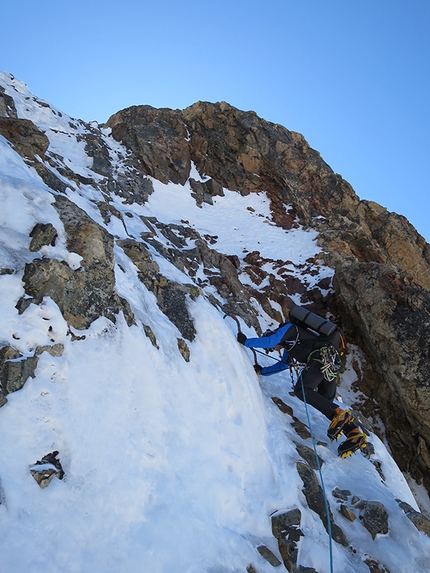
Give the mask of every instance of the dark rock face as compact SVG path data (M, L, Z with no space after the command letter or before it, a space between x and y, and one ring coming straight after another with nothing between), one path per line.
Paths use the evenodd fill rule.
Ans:
M184 184L189 177L191 165L190 151L187 141L188 135L186 127L181 118L181 112L168 109L156 109L149 106L135 106L118 113L111 117L108 122L108 126L112 128L112 133L115 138L122 141L135 152L148 174L165 183L169 181L176 183Z
M0 117L4 118L7 117L17 118L18 117L16 109L15 103L12 97L6 94L4 88L0 85Z
M69 324L80 330L102 315L112 319L122 310L129 324L134 320L130 307L115 292L113 245L116 239L64 196L68 183L96 186L106 200L95 203L107 224L113 216L125 220L109 199L112 192L129 204L146 202L154 189L148 175L166 183L190 184L197 206L208 205L227 188L245 194L262 191L267 193L274 223L287 230L300 223L317 231L325 262L335 270L334 293L320 294L332 285L322 283L309 290L299 274L286 269L287 261L277 260L277 274L267 274L260 252L249 253L242 268L238 260L216 251L216 236L199 236L186 225L167 226L157 221L146 221L148 229L138 246L124 246L124 251L134 260L142 281L156 296L160 308L178 328L183 338L192 341L196 333L186 303L208 285L215 288L224 302L207 297L226 313L234 313L259 332L259 323L252 303L254 299L275 322L287 318L293 294L299 294L303 304L322 315L330 311L351 340L362 346L369 367L359 384L361 390L378 403L392 451L398 465L430 490L430 452L429 337L430 247L405 218L369 201L360 201L351 186L330 168L300 134L261 119L253 112L243 112L225 103L198 102L184 110L156 109L149 106L134 106L114 114L107 123L114 138L124 143L131 152L124 160L128 171L117 174L100 131L87 125L82 136L94 172L103 178L98 183L73 171L62 159L49 152L49 139L29 120L19 119L13 99L0 88L0 131L56 194L55 204L66 230L68 250L82 256L81 269L73 270L66 262L45 258L35 259L25 267L24 280L26 294L32 298L19 301L20 313L32 301L38 304L46 294L55 300ZM190 285L178 285L162 277L147 251L148 244L189 276ZM55 242L57 229L39 225L34 230L30 249L34 253ZM192 162L205 182L189 179ZM194 241L194 248L185 248L189 238ZM187 360L186 342L181 347ZM318 261L307 261L309 269ZM3 274L13 269L0 269Z
M124 251L134 263L138 270L138 276L148 289L156 295L158 305L163 312L179 330L184 337L190 341L194 340L196 332L193 321L189 314L187 307L187 297L194 299L200 294L200 290L192 284L188 285L182 285L169 280L160 273L158 265L152 258L143 244L129 239L118 241L118 245L122 247Z
M113 238L101 227L89 218L86 213L65 197L57 196L54 204L63 222L67 235L67 248L72 253L76 253L82 257L82 268L73 271L66 262L53 259L36 259L26 265L23 278L26 294L32 297L25 302L40 303L44 296L49 296L56 302L69 324L78 329L86 329L98 316L105 316L114 321L117 314L121 309L130 325L134 319L130 306L115 293Z
M359 333L359 340L371 361L378 376L364 380L362 385L365 392L379 404L394 456L400 467L410 472L430 490L430 479L428 470L430 462L430 385L429 381L430 339L430 293L406 281L405 276L392 265L371 263L361 263L338 268L335 279L337 299L351 322L351 329Z
M292 132L281 126L261 119L253 112L243 112L224 102L213 104L205 102L198 102L183 111L183 118L190 132L191 157L200 173L204 173L210 176L223 186L245 193L252 191L267 190L271 198L273 208L279 207L279 222L288 226L288 219L283 206L292 203L300 218L308 222L314 217L335 209L348 211L359 200L350 186L332 171L330 167L323 161L319 153L309 147L302 135ZM320 193L324 188L325 194Z
M34 158L36 154L43 157L49 145L49 140L45 134L40 131L32 121L24 119L20 119L13 117L0 117L0 133L13 144L17 152L24 157Z
M59 453L57 450L44 456L30 467L30 473L41 488L46 488L55 476L62 481L64 475L64 471L60 461L57 457Z
M323 491L313 470L306 464L301 462L297 462L296 467L304 486L302 490L306 498L309 508L319 515L323 524L328 532L327 514ZM332 538L338 543L346 547L348 546L348 542L341 528L334 522L332 513L329 507L329 516L331 527Z
M430 537L430 520L425 516L421 513L415 510L408 504L399 500L397 500L401 508L402 508L406 515L419 531L421 531Z
M363 519L363 524L372 536L373 540L379 534L387 534L389 529L388 526L388 515L382 503L374 501L369 501L365 503Z
M29 377L34 378L34 374L38 361L38 356L24 358L19 352L10 346L7 346L0 349L0 379L2 383L2 389L0 397L0 406L3 406L7 400L5 396L10 393L21 389Z
M286 317L290 302L288 292L302 292L313 309L323 315L329 309L356 341L363 344L372 377L366 376L359 389L380 402L382 419L386 425L393 454L401 469L408 471L419 481L424 480L429 490L430 460L430 420L428 374L428 293L430 289L430 247L404 217L395 214L372 202L359 200L352 188L323 161L319 153L309 147L303 136L261 119L253 112L243 112L225 103L199 102L184 110L154 110L145 105L117 112L108 122L114 137L123 141L146 166L148 173L163 181L184 182L189 174L189 165L192 160L201 175L209 176L217 185L245 194L265 190L270 199L273 218L277 225L287 229L295 225L295 216L303 224L319 231L319 243L325 252L326 263L335 268L335 295L322 300L317 293L309 293L295 276L270 277L270 288L252 294L275 321L269 300L277 301ZM223 294L229 293L229 307L250 325L254 325L244 289L235 284L237 278L232 274L230 279L211 278L211 282ZM256 284L266 278L261 268L264 263L257 253L249 256L247 272ZM197 203L212 201L201 184L193 183Z
M272 532L277 540L280 553L282 557L285 568L291 573L296 569L298 554L298 543L303 534L299 527L301 520L301 511L297 508L284 513L272 517Z
M32 239L29 249L32 252L36 252L40 250L43 246L48 245L54 246L57 236L57 232L51 223L46 224L38 223L33 229L30 234L30 236Z

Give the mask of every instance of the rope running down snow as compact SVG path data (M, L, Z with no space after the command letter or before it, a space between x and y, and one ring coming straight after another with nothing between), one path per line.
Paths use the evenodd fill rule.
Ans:
M304 389L304 384L302 378L301 371L298 376L300 378L303 400L305 407L306 415L309 428L311 436L313 447L314 452L319 474L323 493L324 500L327 519L327 529L329 537L329 546L330 568L330 573L333 573L333 561L332 542L332 538L331 523L328 504L325 487L318 455L317 453L315 439L313 433L308 410L308 403L307 405Z

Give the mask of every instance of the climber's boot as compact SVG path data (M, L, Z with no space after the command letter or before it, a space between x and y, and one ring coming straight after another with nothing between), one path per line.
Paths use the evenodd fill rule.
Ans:
M345 458L351 455L356 451L360 449L365 450L367 445L367 438L366 434L362 433L357 427L348 432L346 440L339 445L338 450L338 456Z
M348 410L342 410L340 407L336 408L334 416L329 427L327 431L328 438L332 441L337 440L341 435L346 425L352 422L354 418Z

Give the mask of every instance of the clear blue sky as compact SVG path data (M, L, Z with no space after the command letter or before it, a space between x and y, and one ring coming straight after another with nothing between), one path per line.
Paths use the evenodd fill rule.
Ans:
M390 210L405 215L430 243L430 193L427 169L430 163L430 0L268 0L261 2L250 0L150 0L82 0L42 1L17 0L3 4L1 13L0 67L26 83L34 94L75 118L104 122L115 112L131 105L140 104L181 109L197 101L226 101L243 110L253 110L261 117L301 133L333 169L351 183L360 198L374 200Z

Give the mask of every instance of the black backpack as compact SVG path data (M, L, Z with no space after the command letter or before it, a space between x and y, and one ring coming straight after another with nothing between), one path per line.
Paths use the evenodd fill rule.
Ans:
M291 357L300 363L305 363L309 361L314 352L323 348L324 352L319 352L319 360L323 356L325 361L329 362L329 369L336 372L342 367L341 356L345 348L343 338L337 326L333 323L300 306L295 306L289 314L289 321L294 325L286 333L281 343L286 349Z

